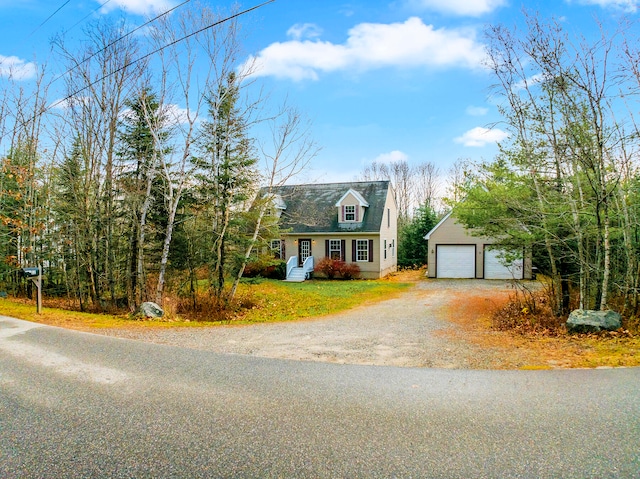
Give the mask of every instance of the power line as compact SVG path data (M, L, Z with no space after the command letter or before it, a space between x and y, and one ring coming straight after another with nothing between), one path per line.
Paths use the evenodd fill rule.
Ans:
M78 25L88 18L90 16L110 2L112 0L107 0L104 2L96 8L82 18L82 19L75 23L75 24L65 31L65 33L67 33L72 30Z
M177 40L171 42L147 54L140 57L113 71L108 73L96 80L65 97L42 109L38 114L42 114L62 103L65 102L74 96L91 87L97 83L155 54L165 49L189 38L213 27L221 24L257 9L275 1L276 0L267 0L267 1L210 24ZM26 125L29 121L23 121L22 126ZM3 134L0 138L0 141L4 136ZM38 115L34 115L34 119ZM77 66L81 64L80 62Z
M35 29L29 34L29 38L31 36L46 23L55 15L65 6L69 3L70 3L70 0L68 0L61 5Z
M89 56L85 58L67 71L54 79L52 83L58 80L69 73L88 61L100 53L104 51L118 42L126 38L147 25L164 16L175 10L185 4L191 0L186 0L172 8L160 14L125 34ZM103 5L107 3L111 0L107 0Z
M276 0L268 0L260 4L215 22L196 31L184 36L165 45L126 64L106 74L100 78L81 88L75 91L66 97L55 102L45 109L44 109L42 113L60 104L65 102L76 95L109 77L125 69L130 67L147 58L167 48L183 41L204 31L255 10L275 1Z
M71 0L67 0L61 5L51 14L26 37L25 40L29 38L54 16L65 6L69 3L70 3ZM6 60L8 58L3 58L0 62L0 66L2 66ZM106 0L109 1L111 0Z

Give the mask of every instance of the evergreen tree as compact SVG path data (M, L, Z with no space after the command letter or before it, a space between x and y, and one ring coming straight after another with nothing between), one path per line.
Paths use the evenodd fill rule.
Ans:
M426 264L428 253L428 245L424 237L437 223L437 218L433 209L428 204L422 204L415 212L412 218L407 219L399 228L398 235L398 267L414 267Z
M239 212L247 205L256 189L257 175L255 154L252 141L248 136L246 112L242 112L240 105L238 78L231 72L224 84L208 98L210 121L203 125L201 142L202 156L193 160L198 169L198 173L200 201L209 207L207 212L210 226L210 242L208 264L210 271L210 285L212 294L220 305L226 300L224 291L226 274L234 274L233 267L238 263L229 255L240 254L239 249L246 235L243 218Z
M122 193L122 208L125 212L125 222L128 235L126 288L128 302L131 309L148 299L146 287L148 261L145 254L148 249L159 251L159 246L148 248L148 231L153 229L152 219L159 223L158 231L163 231L162 223L167 214L162 212L162 184L158 178L160 160L166 149L163 145L169 134L163 127L166 122L156 95L149 88L145 88L133 99L125 103L128 109L120 129L119 139L121 147L117 154L123 163L123 171L119 179L119 186Z

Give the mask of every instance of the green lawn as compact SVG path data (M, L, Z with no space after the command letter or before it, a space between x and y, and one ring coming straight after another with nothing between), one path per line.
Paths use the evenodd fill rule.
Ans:
M289 321L339 312L357 306L390 298L410 288L411 282L397 282L385 280L371 281L326 281L314 280L301 283L289 283L273 280L260 279L245 281L239 286L237 297L240 306L226 323L241 324L264 322ZM87 330L98 328L129 328L133 327L150 328L157 327L161 328L209 326L220 323L211 321L189 321L188 318L173 314L169 315L170 321L149 320L141 321L131 319L127 313L119 315L84 313L51 307L46 298L41 315L36 314L35 303L22 300L0 299L0 315L10 316L30 321L76 329Z
M404 283L384 281L326 281L314 280L301 283L286 283L279 281L265 280L255 284L245 283L238 294L242 297L252 298L256 303L254 308L247 309L240 313L237 320L243 322L289 321L309 317L326 315L355 307L363 304L387 299L395 296L409 287L411 283Z

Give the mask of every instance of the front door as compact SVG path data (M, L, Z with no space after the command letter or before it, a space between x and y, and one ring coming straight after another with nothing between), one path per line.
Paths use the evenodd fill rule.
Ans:
M312 254L311 249L311 239L300 239L298 245L298 258L299 262L298 266L301 267L306 259Z

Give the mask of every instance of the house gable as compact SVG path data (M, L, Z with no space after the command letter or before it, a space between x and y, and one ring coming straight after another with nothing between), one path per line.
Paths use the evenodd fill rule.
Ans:
M370 205L362 196L362 195L352 188L350 188L336 203L338 219L338 226L342 229L352 229L356 228L358 224L363 222L366 210Z

